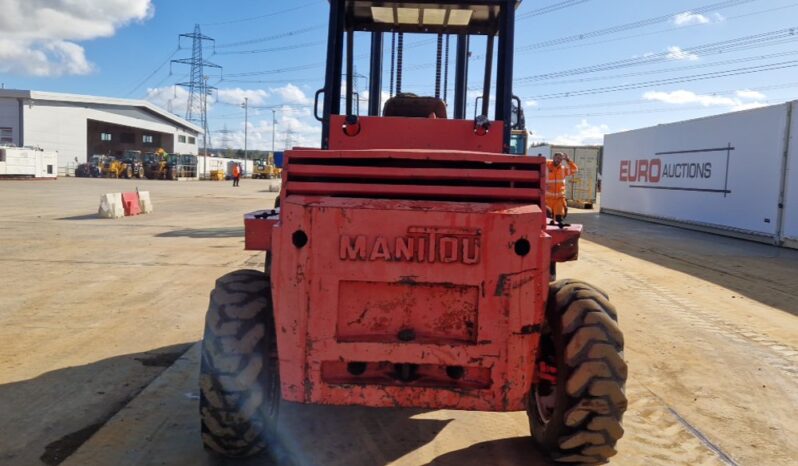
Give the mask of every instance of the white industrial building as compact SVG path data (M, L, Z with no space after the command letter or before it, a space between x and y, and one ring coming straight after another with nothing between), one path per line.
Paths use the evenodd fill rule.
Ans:
M203 132L201 128L146 101L23 90L0 89L0 144L35 147L58 153L58 165L61 170L85 162L93 155L121 155L127 150L137 150L147 153L162 148L169 153L198 155L198 139Z

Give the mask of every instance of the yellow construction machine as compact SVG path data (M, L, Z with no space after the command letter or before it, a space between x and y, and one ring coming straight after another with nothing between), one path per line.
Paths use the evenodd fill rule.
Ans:
M164 180L168 178L169 169L168 158L169 156L164 149L160 149L154 153L145 154L144 169L145 167L145 176L149 179L157 179Z
M103 162L102 169L102 176L108 178L131 178L133 175L133 167L128 165L118 158L110 157Z
M258 160L254 161L254 167L252 175L252 179L273 179L281 177L282 170L274 164L273 156L271 155L265 160Z

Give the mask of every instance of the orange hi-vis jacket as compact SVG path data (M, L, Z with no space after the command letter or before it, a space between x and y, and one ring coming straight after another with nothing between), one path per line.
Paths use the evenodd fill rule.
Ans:
M238 165L234 165L233 170L233 176L235 177L239 177L240 175L240 169Z
M553 199L558 198L564 198L566 195L566 178L577 173L578 169L577 165L574 162L563 160L559 167L555 166L553 161L547 161L547 180L546 192L547 198Z

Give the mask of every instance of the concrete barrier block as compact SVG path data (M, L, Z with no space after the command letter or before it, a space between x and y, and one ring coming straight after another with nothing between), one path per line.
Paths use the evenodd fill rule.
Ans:
M134 192L129 192L127 193L122 193L122 200L126 217L127 216L135 216L141 214L140 203L138 193Z
M148 214L153 212L153 205L151 200L150 193L146 191L139 191L139 198L141 213Z
M109 193L101 196L100 205L98 211L98 216L102 218L121 218L125 216L125 212L122 200L122 193Z

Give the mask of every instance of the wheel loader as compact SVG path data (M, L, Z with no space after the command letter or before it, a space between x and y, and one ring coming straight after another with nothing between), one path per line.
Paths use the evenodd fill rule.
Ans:
M401 409L408 408L527 412L533 442L556 462L602 464L615 454L627 405L624 389L627 373L617 311L602 289L575 279L556 280L556 264L577 260L581 226L547 226L545 209L546 166L544 158L509 156L513 123L513 49L517 0L432 1L330 0L325 85L316 95L316 117L322 125L321 148L286 151L278 207L244 215L246 249L266 251L265 269L236 271L219 278L211 294L201 352L200 395L201 438L206 449L223 456L242 457L269 452L282 464L291 462L290 445L282 444L277 421L280 402ZM403 86L404 36L430 35L438 41L433 96ZM357 114L354 63L356 39L370 47L369 95L380 95L387 87L392 97L381 107L378 99L369 100L367 116ZM456 40L453 95L448 82L441 83L442 42ZM468 85L482 76L482 103L473 116L466 113ZM484 69L469 74L471 52L484 54ZM383 69L395 70L383 79Z
M114 157L107 157L103 163L102 168L102 173L105 178L132 178L133 174L133 167L128 165L121 159Z

